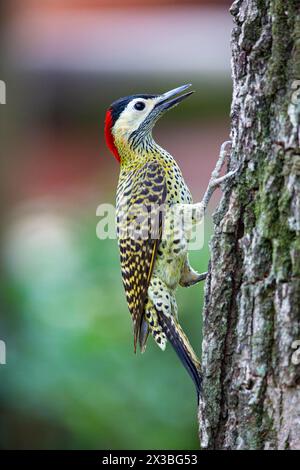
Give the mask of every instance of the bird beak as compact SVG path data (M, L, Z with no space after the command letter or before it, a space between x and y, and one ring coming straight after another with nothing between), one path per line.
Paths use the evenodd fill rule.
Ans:
M155 108L158 108L159 111L164 111L172 108L186 98L191 95L195 91L190 91L186 93L181 95L180 96L179 94L191 86L191 84L187 84L171 90L165 93L160 96ZM173 98L173 97L177 95L178 95L177 97Z

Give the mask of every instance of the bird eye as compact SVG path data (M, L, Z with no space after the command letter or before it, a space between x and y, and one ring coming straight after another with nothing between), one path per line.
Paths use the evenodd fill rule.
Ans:
M145 107L145 103L141 101L139 101L135 103L134 108L139 111L143 110Z

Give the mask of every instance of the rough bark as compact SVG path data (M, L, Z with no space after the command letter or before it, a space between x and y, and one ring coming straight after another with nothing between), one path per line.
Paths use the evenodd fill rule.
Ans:
M231 114L232 122L231 132L232 146L230 170L239 165L239 173L236 179L224 189L224 195L214 218L214 233L211 243L211 266L205 289L204 323L202 355L203 373L203 394L199 407L200 447L212 449L300 449L300 355L296 348L300 339L300 181L300 0L236 0L230 9L234 22L231 41L232 55L233 94Z

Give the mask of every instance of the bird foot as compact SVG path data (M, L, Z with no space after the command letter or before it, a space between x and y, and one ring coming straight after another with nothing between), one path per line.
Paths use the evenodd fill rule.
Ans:
M198 273L196 274L191 277L191 275L189 278L180 280L180 285L183 287L190 287L206 279L208 272L205 272L200 274Z

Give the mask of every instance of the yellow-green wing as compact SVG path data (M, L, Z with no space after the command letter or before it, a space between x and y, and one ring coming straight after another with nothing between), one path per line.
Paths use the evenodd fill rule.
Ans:
M155 261L157 248L161 238L163 212L162 207L166 198L166 185L164 168L157 162L148 162L143 167L132 173L128 183L124 188L117 209L117 222L120 254L122 277L129 309L132 316L134 331L134 351L136 346L139 335L141 322L143 317L146 295Z

